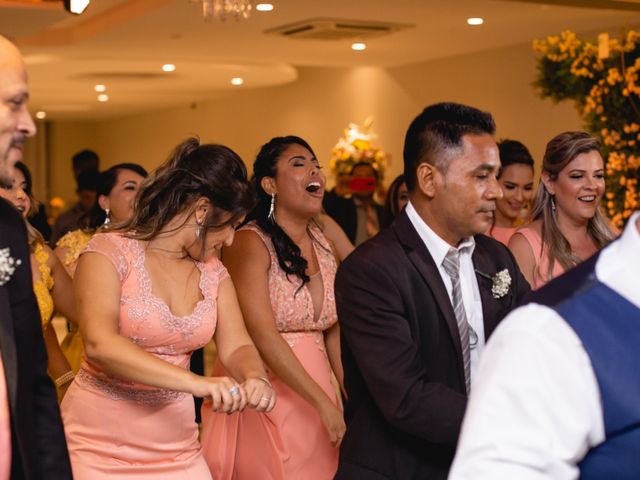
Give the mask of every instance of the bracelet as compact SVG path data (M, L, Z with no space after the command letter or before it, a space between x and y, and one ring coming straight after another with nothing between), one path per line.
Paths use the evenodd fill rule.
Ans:
M272 389L273 389L273 386L269 380L265 377L251 377L253 378L261 381L265 383Z
M65 373L59 377L54 380L55 386L59 388L73 380L75 376L74 371L70 370Z

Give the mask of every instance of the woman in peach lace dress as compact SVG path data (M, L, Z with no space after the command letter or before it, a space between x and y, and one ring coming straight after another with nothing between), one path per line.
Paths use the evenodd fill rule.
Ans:
M554 137L547 145L543 161L541 179L532 208L532 223L518 230L511 238L508 245L515 257L523 274L535 290L589 257L613 239L615 235L600 209L600 203L605 190L604 165L598 140L585 132L565 132Z
M345 255L353 248L344 234L328 217L320 216L325 183L318 162L309 145L302 139L292 136L275 138L261 148L254 165L254 183L258 196L258 206L247 216L251 221L238 231L236 243L224 251L224 261L235 283L246 325L268 368L268 376L278 395L278 403L269 414L246 411L229 416L212 413L204 404L202 440L204 453L214 478L223 480L286 479L320 480L333 478L337 465L339 445L345 430L338 388L332 380L334 372L340 385L342 381L338 327L333 288L339 250Z
M132 163L120 163L102 172L95 203L86 216L80 219L82 228L67 233L58 241L54 251L66 269L69 275L73 278L80 254L85 249L93 235L99 230L104 231L111 225L119 225L129 220L133 214L133 201L143 181L148 175L147 171L140 165ZM82 339L79 334L77 324L69 323L69 331L62 342L61 348L75 373L79 370L83 355Z
M198 444L198 429L194 420L192 395L212 399L210 408L228 413L250 406L257 407L256 399L266 398L272 406L275 398L258 354L243 324L234 289L226 270L217 257L220 248L232 242L236 227L243 219L253 199L244 164L231 149L217 145L200 145L198 139L189 139L178 146L170 158L139 191L133 219L119 231L95 234L79 261L74 281L81 331L85 346L85 359L62 404L62 412L74 477L78 480L122 479L203 480L212 479ZM229 371L229 376L201 377L189 372L190 353L208 342L213 334L220 358Z

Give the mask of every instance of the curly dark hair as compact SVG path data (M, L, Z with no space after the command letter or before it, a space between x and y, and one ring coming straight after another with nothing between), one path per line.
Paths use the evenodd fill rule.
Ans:
M308 262L302 255L299 247L275 221L271 221L268 217L272 197L263 190L261 180L265 177L275 178L277 174L276 169L277 160L289 146L296 144L305 148L315 156L314 151L305 140L297 136L290 135L282 137L275 137L261 147L253 166L254 174L252 180L257 198L257 203L253 210L247 215L247 221L254 221L261 230L271 238L277 257L279 265L288 276L293 275L301 279L301 287L311 280L306 273ZM312 241L317 241L312 235Z
M143 184L136 198L133 218L121 228L126 231L128 237L143 240L150 240L156 237L169 222L180 213L195 208L195 202L202 197L207 198L213 207L204 222L200 243L204 248L208 230L219 229L236 222L248 212L254 205L253 189L247 177L246 166L238 155L226 146L214 144L200 144L199 138L193 137L185 140L176 147L166 162L155 171Z

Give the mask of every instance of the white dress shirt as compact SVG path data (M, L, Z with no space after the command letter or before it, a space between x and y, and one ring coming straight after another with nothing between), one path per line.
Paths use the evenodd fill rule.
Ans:
M577 465L591 449L605 440L603 416L598 384L589 358L574 330L553 310L542 305L530 304L514 311L498 326L483 355L464 421L457 452L449 479L498 480L554 480L577 479L580 473ZM640 218L639 211L630 220L621 238L604 249L596 262L596 278L640 308L640 234L635 222Z
M410 202L406 205L406 212L411 222L430 253L436 265L449 295L450 300L453 306L453 287L451 279L444 268L443 263L445 257L450 248L455 248L459 251L460 265L459 274L460 278L463 302L468 323L478 336L477 344L470 349L470 373L472 382L477 370L479 357L485 345L485 339L481 296L472 260L472 256L475 246L475 241L472 236L462 241L457 247L451 245L437 235L419 215Z

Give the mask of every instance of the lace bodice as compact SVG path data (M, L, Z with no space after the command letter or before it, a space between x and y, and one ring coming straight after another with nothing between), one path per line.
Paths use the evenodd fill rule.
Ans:
M269 290L272 309L278 330L282 333L316 331L323 331L331 327L337 320L334 291L334 283L337 266L335 257L327 240L320 229L316 227L311 227L310 231L315 241L312 242L320 271L324 293L321 311L314 321L314 309L310 291L306 286L299 289L301 281L292 275L288 277L279 265L276 253L271 240L253 221L242 228L242 230L250 230L256 233L265 244L270 254L271 263L268 275Z
M54 281L51 275L51 271L47 263L49 258L49 254L41 243L36 243L33 255L41 276L39 280L33 282L33 287L40 313L43 328L50 322L54 309L53 299L50 293L54 285Z
M93 233L86 232L80 229L69 232L59 239L55 247L62 247L67 249L63 262L72 275L75 271L78 259L80 255L89 242L93 235Z
M145 251L141 242L127 238L118 233L99 233L94 236L83 253L94 252L104 255L113 265L118 275L121 285L119 333L140 347L166 361L182 368L188 368L191 353L206 344L212 337L217 323L217 304L218 286L229 275L217 257L206 263L195 262L200 274L199 286L203 297L189 316L175 316L163 300L154 295L150 277L145 265ZM106 392L113 398L134 398L141 401L154 402L181 398L183 394L176 392L170 392L139 385L110 376L85 360L79 374L83 380Z

